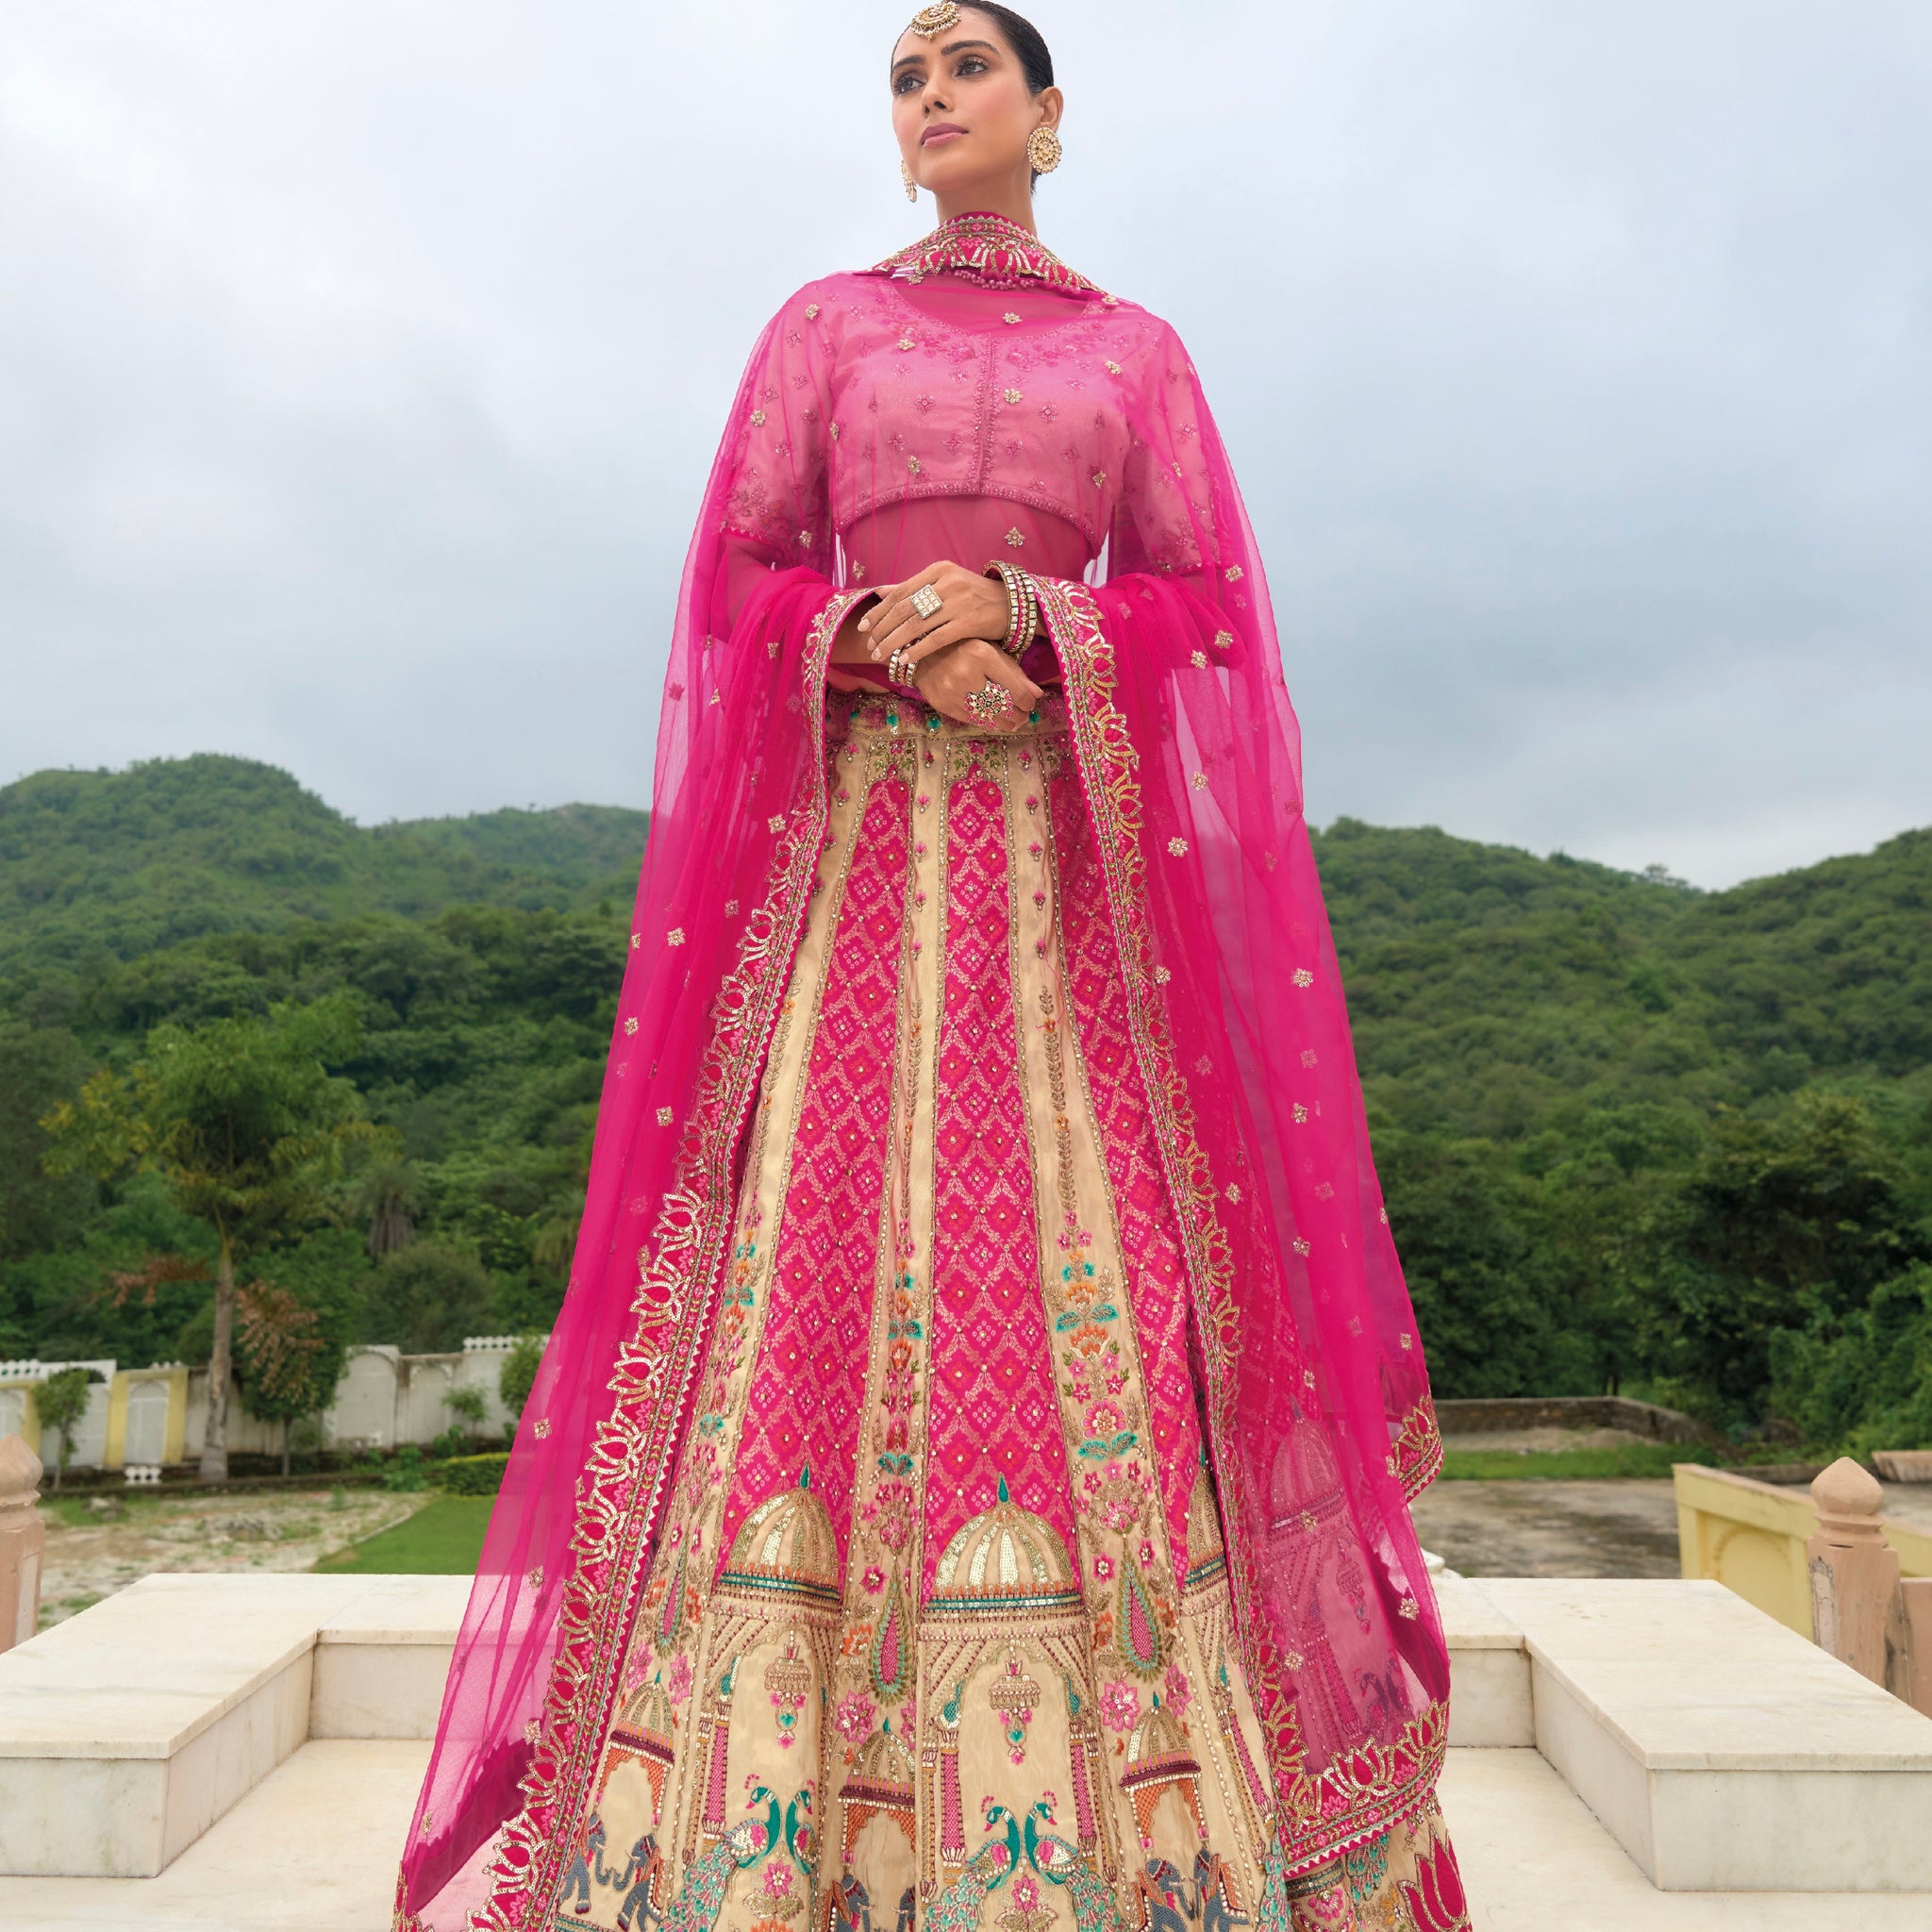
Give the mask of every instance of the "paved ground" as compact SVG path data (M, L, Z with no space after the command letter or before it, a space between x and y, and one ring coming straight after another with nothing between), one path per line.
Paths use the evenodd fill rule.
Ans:
M1464 1574L1574 1577L1676 1577L1680 1571L1673 1485L1665 1478L1579 1481L1437 1481L1416 1503L1414 1515L1423 1544ZM1932 1532L1932 1485L1886 1485L1883 1510L1888 1517ZM1791 1493L1809 1496L1802 1486Z
M46 1530L42 1626L71 1616L143 1575L163 1572L308 1571L324 1556L404 1520L432 1497L365 1489L329 1491L326 1487L308 1491L213 1496L162 1492L100 1499L109 1507L99 1510L75 1498L42 1508Z
M1674 1503L1670 1480L1437 1482L1418 1499L1413 1514L1423 1544L1464 1574L1574 1577L1674 1577L1680 1574Z
M175 1492L115 1498L106 1512L71 1500L49 1508L42 1624L58 1622L145 1574L188 1571L308 1571L323 1557L402 1521L432 1498L428 1495L321 1489L217 1498ZM1672 1577L1679 1574L1674 1507L1669 1480L1437 1482L1419 1499L1415 1514L1423 1543L1457 1570L1472 1575ZM1932 1532L1932 1485L1886 1485L1886 1514ZM1540 1430L1520 1447L1592 1446L1571 1436L1558 1444L1542 1441Z

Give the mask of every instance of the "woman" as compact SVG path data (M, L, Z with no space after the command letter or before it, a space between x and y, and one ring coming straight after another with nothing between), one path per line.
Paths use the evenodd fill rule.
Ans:
M1039 33L1003 7L937 5L916 17L892 52L891 108L908 192L937 195L940 227L878 268L802 289L765 329L737 398L690 557L658 742L653 822L572 1289L525 1416L459 1648L398 1898L399 1925L837 1932L1373 1925L1441 1931L1467 1923L1433 1791L1446 1731L1447 1657L1406 1505L1440 1458L1420 1351L1375 1185L1340 987L1300 808L1296 735L1252 535L1193 371L1171 328L1072 272L1037 242L1031 188L1058 162L1062 99Z

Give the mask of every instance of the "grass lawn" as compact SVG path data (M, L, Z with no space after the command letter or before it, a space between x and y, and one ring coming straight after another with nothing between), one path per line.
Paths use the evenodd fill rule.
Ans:
M1447 1450L1441 1475L1447 1480L1581 1480L1624 1478L1669 1478L1674 1462L1716 1463L1717 1457L1708 1449L1697 1444L1641 1442L1607 1447L1536 1452Z
M477 1566L494 1498L443 1496L432 1501L407 1520L316 1564L316 1570L332 1574L473 1574Z

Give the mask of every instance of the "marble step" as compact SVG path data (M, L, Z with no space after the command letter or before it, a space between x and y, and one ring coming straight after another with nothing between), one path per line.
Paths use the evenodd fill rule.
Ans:
M0 1656L0 1873L138 1877L158 1874L308 1738L429 1738L470 1579L434 1576L189 1575L151 1576Z
M1656 1886L1669 1891L1932 1892L1932 1722L1714 1581L1510 1579L1471 1582L1469 1590L1520 1627L1527 1659L1534 1744Z

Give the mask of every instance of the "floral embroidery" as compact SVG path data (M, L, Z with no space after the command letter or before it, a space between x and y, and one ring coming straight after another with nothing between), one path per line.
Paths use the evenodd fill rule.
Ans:
M1139 1720L1141 1707L1140 1693L1134 1686L1123 1680L1116 1679L1104 1684L1098 1700L1103 1720L1110 1729L1124 1732L1131 1730Z
M877 263L874 273L901 277L916 283L931 273L950 273L991 288L1017 288L1029 279L1066 292L1099 295L1096 286L1066 266L1028 230L1006 217L985 212L974 212L948 219L920 242ZM1011 325L1021 319L1009 311L1004 319Z

